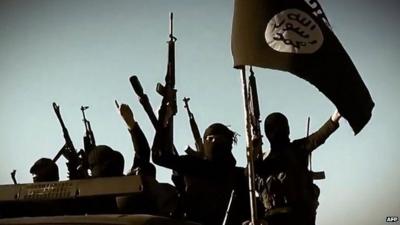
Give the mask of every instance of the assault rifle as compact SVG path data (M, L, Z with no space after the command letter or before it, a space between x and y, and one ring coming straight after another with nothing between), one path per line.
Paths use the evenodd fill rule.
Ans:
M188 110L187 111L189 118L190 125L195 141L196 149L198 154L202 155L204 152L203 142L200 134L199 129L195 120L193 113L190 111L188 103L190 99L185 97L183 100L185 105L184 107Z
M158 119L156 129L168 128L167 137L168 141L165 147L166 149L170 149L172 154L178 155L177 151L173 144L173 117L177 112L176 94L177 90L175 88L175 43L177 39L173 34L173 14L171 11L170 16L170 22L169 26L170 30L168 45L168 53L167 72L165 78L165 86L158 83L156 89L158 93L162 96L162 101L161 106L158 112ZM172 179L174 183L178 190L183 190L184 185L183 178L177 171L173 171Z
M81 109L83 117L82 121L84 122L85 130L85 134L83 138L84 148L85 154L89 154L90 151L96 146L95 141L94 135L92 130L91 127L90 121L87 120L85 116L85 110L86 110L90 107L88 106L81 106L80 110Z
M82 165L81 167L82 161L77 152L69 135L67 128L66 128L61 116L60 112L60 108L54 101L53 103L53 108L60 123L62 128L63 135L65 140L65 144L64 145L53 159L54 163L55 162L61 157L59 156L64 156L68 162L66 163L67 165L70 180L71 179L80 179L86 177L87 177L87 171L83 170Z
M165 85L157 84L157 92L163 97L162 101L162 105L160 109L159 114L158 121L160 126L165 128L169 125L172 130L173 124L173 116L177 113L176 94L177 90L175 88L175 42L177 39L173 35L173 13L170 13L170 32L169 36L170 40L168 42L168 55L167 72L165 78Z
M158 112L158 122L157 129L161 129L165 128L169 129L168 134L168 146L165 147L175 152L173 145L173 116L177 113L176 94L177 90L175 88L175 42L177 39L173 35L173 13L170 13L170 31L168 45L168 55L167 72L165 78L165 85L157 84L157 92L163 97L162 100L161 106Z
M90 121L87 120L85 115L85 111L90 107L88 106L81 106L80 111L81 109L83 117L82 121L84 122L85 129L85 133L83 139L84 149L79 151L78 154L81 160L81 164L79 169L81 170L85 177L89 177L87 172L89 169L88 156L91 151L96 147L94 135L91 126Z

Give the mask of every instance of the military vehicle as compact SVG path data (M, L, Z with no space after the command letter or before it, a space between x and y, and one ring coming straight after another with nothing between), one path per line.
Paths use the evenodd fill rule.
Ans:
M161 184L150 178L138 176L122 176L120 177L98 178L76 180L72 180L56 182L41 182L20 184L0 185L0 225L17 224L131 224L129 225L154 224L195 225L196 223L172 218L174 210L176 206L173 200L174 196L173 192L165 193L169 190L165 184ZM150 213L155 213L155 208L162 209L158 211L156 215Z

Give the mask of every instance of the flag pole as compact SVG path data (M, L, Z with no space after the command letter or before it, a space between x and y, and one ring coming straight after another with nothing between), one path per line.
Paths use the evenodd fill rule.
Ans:
M242 86L242 90L244 106L245 125L246 129L246 150L247 160L248 182L249 188L250 206L250 210L251 216L250 221L252 225L256 225L257 217L256 197L255 194L255 185L254 162L254 151L253 146L251 140L252 140L251 127L249 112L249 106L248 89L246 73L245 66L241 66L240 70Z

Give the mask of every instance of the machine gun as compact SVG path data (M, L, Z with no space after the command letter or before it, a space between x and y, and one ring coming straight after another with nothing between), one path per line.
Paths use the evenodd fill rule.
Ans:
M197 152L195 153L200 154L201 157L202 156L204 152L203 142L200 134L199 129L195 120L193 113L190 111L188 103L190 99L185 97L183 100L185 105L184 107L186 108L189 118L190 125L195 141L196 148Z
M70 180L83 178L88 176L87 171L83 170L82 165L82 160L77 152L70 137L67 129L62 119L60 112L60 108L54 101L53 103L53 108L60 123L62 128L63 135L65 140L65 144L64 145L53 159L54 163L55 162L61 157L59 156L64 156L68 162L66 163L67 165Z

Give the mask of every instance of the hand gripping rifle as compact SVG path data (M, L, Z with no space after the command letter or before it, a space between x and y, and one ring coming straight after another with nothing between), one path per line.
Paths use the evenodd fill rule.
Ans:
M60 112L60 108L54 101L53 104L53 108L59 121L61 125L65 141L64 145L59 151L52 161L56 162L62 154L67 160L67 166L70 180L71 179L79 179L84 177L87 175L81 168L81 160L77 152L76 151L68 132L67 128L66 128L61 116Z
M199 129L195 120L193 113L190 111L188 103L190 99L185 97L183 100L185 105L184 107L188 110L187 111L189 118L190 125L193 135L195 142L197 153L198 155L199 153L201 157L202 156L204 152L203 146L203 142L200 134Z

